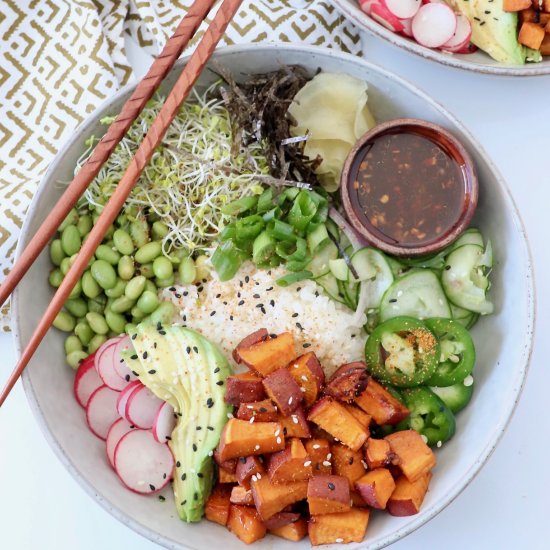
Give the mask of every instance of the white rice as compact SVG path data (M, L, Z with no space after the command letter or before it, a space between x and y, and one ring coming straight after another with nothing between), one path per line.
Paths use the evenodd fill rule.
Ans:
M285 288L276 284L275 280L284 274L284 269L280 268L269 271L258 270L248 262L230 282L220 282L216 275L198 287L194 285L182 285L163 290L161 296L177 305L179 313L174 322L196 330L218 346L230 359L232 350L245 337L259 328L265 328L271 333L291 332L295 339L298 355L313 350L329 376L340 364L364 359L364 347L367 337L362 327L350 326L354 312L325 295L322 289L313 281L302 281Z

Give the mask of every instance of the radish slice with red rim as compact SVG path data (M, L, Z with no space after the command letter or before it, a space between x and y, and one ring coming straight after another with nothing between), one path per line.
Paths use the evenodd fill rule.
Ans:
M394 32L401 32L403 29L403 25L400 20L387 9L385 5L377 1L372 3L370 10L370 16L375 20L381 24L388 29Z
M126 419L137 427L143 429L152 429L156 414L163 402L154 393L144 386L133 391L127 401L125 411L125 415Z
M89 427L93 434L102 439L106 439L109 430L112 425L119 417L116 407L116 403L119 393L106 386L102 386L93 392L89 399L86 409L86 419Z
M153 437L160 443L165 443L169 440L174 429L175 428L177 419L172 406L165 401L159 408L154 418L152 430Z
M146 430L131 430L122 437L116 447L114 456L115 470L121 480L127 488L137 493L150 494L159 491L169 483L172 477L174 466L173 456L167 445L155 441L151 432Z
M136 428L125 419L120 418L114 422L108 432L106 439L106 451L109 462L114 469L115 465L114 460L116 446L125 434Z
M76 373L73 386L75 399L84 408L86 408L89 399L93 392L101 386L104 385L102 380L95 369L94 360L94 356L90 355L81 363Z
M137 375L133 373L124 360L121 355L123 351L133 350L132 342L130 337L126 335L121 337L117 342L113 357L114 363L114 367L118 374L127 382L128 382L138 379Z
M435 3L431 2L422 6L414 17L412 23L412 32L415 39L421 45L432 48L440 47L448 41L454 35L457 25L457 19L451 8L445 4Z
M371 11L371 6L376 2L378 2L378 0L360 0L359 3L361 10L367 14L370 15Z
M114 367L114 355L119 338L117 337L106 342L97 350L94 363L98 373L105 385L114 390L121 391L127 384L126 380L121 376Z
M406 36L411 38L413 37L412 30L412 19L404 19L400 20L403 26L403 30L400 32Z
M399 19L408 19L414 17L419 10L422 4L420 0L381 0L389 12Z
M468 18L461 14L456 14L457 24L453 37L441 46L442 49L451 52L458 52L468 46L472 33L472 27Z
M136 380L127 385L120 393L118 397L116 405L118 414L123 418L126 418L126 406L129 398L134 391L139 388L144 386L139 380Z

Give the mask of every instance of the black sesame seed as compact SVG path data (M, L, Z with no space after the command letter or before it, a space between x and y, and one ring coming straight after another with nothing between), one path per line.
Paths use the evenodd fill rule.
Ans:
M239 460L242 464L245 464L247 459L245 458L247 457L240 457Z
M202 430L202 426L196 426L196 430L198 431Z
M207 279L205 278L203 278L202 281L202 283L207 283Z
M147 359L148 355L148 353L146 350L142 355L143 359Z
M391 299L390 298L389 303L393 303L397 302L397 299Z
M216 367L213 372L216 373L218 373L220 371L220 367Z
M298 317L300 315L297 313L293 313L292 316L294 318Z
M229 302L225 301L224 300L223 305L227 306L229 304L227 303Z
M134 333L131 337L132 340L135 340L137 337L137 333Z
M249 283L250 279L251 278L247 275L246 277L245 275L245 282L248 283Z
M165 472L163 475L163 479L166 479L167 475Z
M265 316L266 312L266 311L264 307L261 307L260 310Z
M185 313L182 317L183 322L186 322L186 315Z
M218 382L217 380L216 385L221 386L225 385L223 384L225 383L221 380L219 381Z
M158 346L157 342L154 342L153 345L154 349L157 349L157 344Z
M169 291L174 292L176 291L176 287L173 286L169 288Z
M186 472L185 474L184 472L181 477L181 480L184 481L186 480L187 476Z
M165 436L165 439L169 441L171 441L171 436Z
M161 330L162 329L162 325L161 322L158 322L156 326L157 330Z
M198 494L196 491L194 494L194 499L195 501L198 500Z
M207 426L207 429L210 431L214 431L214 428L211 426Z
M160 330L158 331L160 335L166 335L166 331L162 330Z
M271 334L268 336L272 339L275 339L279 336L276 334Z
M186 348L186 353L189 354L191 353L191 348L192 347L188 346Z
M270 287L265 290L267 291L272 291L274 287Z
M234 320L233 315L230 315L230 320L233 321Z
M203 474L199 472L198 474L197 472L197 476L200 478L203 478L204 476Z
M159 501L164 502L166 500L164 496L163 495L159 495L158 497Z
M184 506L186 504L187 500L185 500L181 502L181 506Z
M151 375L152 375L156 373L156 370L154 369L152 369L147 372Z
M242 306L245 302L244 300L240 300L238 303L238 306Z
M130 380L130 376L128 373L125 377L126 382L129 382Z
M174 296L178 299L182 298L181 297L181 294L179 293L175 293Z
M197 450L197 446L194 442L192 445L192 448L195 453Z
M188 295L188 291L184 291L183 294L184 297L187 297Z
M308 348L312 345L311 344L306 342L306 343L303 344L303 348Z
M260 298L260 294L256 294L258 293L254 294L253 296L255 299L259 299Z
M302 326L298 321L296 324L296 327L300 329L302 331L304 330Z
M261 407L258 409L260 413L265 413L267 412L267 408L263 407Z
M332 491L335 490L335 485L333 483L329 482L328 484L328 488Z
M130 357L132 360L137 360L138 358L137 354L135 354Z
M270 301L270 305L273 307L275 306L275 302L272 298Z
M132 374L133 374L137 377L139 377L139 374L137 372L133 371L132 370Z
M241 288L243 287L243 283L241 279L239 282L240 289Z
M315 296L318 297L319 297L319 292L317 291L315 291Z
M179 461L176 462L176 466L177 468L181 467L181 462Z
M197 346L193 346L193 350L195 353L199 353L198 347Z
M285 426L283 429L283 435L285 435L286 437L287 433L287 429Z
M206 404L208 408L212 408L214 404L214 402L212 398L208 398Z
M218 293L217 295L216 293L216 297L218 300L221 296L222 295Z
M215 315L216 313L215 309L214 312L213 310L210 314L211 317Z
M445 268L445 270L450 270L451 268L451 266L450 265L446 265Z
M157 490L156 489L154 485L150 484L149 485L150 489L153 491Z
M354 463L354 458L352 455L348 460L348 464L351 465Z
M320 465L318 462L315 466L315 468L318 472L320 469Z

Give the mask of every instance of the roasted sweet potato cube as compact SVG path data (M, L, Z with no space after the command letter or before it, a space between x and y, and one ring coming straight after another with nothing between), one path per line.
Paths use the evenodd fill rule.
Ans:
M308 482L307 497L309 509L311 515L335 513L344 512L350 509L350 490L348 480L344 477L333 475L320 475L312 477Z
M516 12L530 8L532 4L531 0L503 0L503 10L506 12Z
M393 463L398 466L409 481L414 482L432 469L436 463L436 459L434 453L417 432L413 430L404 430L386 436L385 439L389 442L391 450L395 457Z
M316 356L313 352L309 352L299 357L288 366L289 371L291 375L300 387L303 394L304 406L309 407L315 403L325 382L325 377L324 372Z
M544 38L540 48L540 51L542 55L550 55L550 35L547 31L547 33ZM549 31L550 33L550 28Z
M538 23L540 16L540 12L539 12L532 8L526 8L528 9L521 10L518 14L519 19L520 23L526 22L534 22Z
M394 490L387 503L387 509L390 514L394 516L406 516L413 515L418 513L428 489L432 475L430 471L412 483L404 476L399 477L396 481L396 485Z
M235 473L231 473L225 470L221 469L219 469L218 478L219 483L224 484L233 484L238 482L237 478Z
M237 459L231 459L223 462L220 458L219 450L220 449L216 448L213 455L215 461L219 468L229 473L234 474L236 470L237 464Z
M269 398L264 400L251 403L241 403L236 415L238 419L250 421L253 417L256 422L272 422L277 421L279 415L277 408Z
M545 35L545 30L539 24L530 22L525 22L521 24L520 30L518 36L518 42L530 48L537 50L539 49L541 45Z
M353 508L346 512L321 515L311 517L308 523L308 532L312 546L335 543L339 543L362 542L365 536L369 519L369 510L359 508L355 509Z
M252 476L260 474L260 476L265 474L265 469L259 457L255 456L250 456L248 457L242 457L238 459L236 470L236 476L239 484L249 490Z
M267 530L260 517L257 511L252 507L235 505L231 505L227 527L240 539L248 545L263 538L266 534Z
M357 491L351 490L350 494L351 499L352 507L364 508L369 506L368 505Z
M267 475L260 478L252 479L251 483L251 487L255 505L261 517L264 521L281 511L289 505L304 499L307 497L308 481L300 481L282 484L272 484Z
M304 518L300 518L294 522L281 527L270 529L270 533L279 537L292 541L297 542L301 540L306 536L308 531L307 522Z
M276 405L283 416L288 416L295 411L302 401L302 393L299 387L286 368L282 368L273 372L264 379L263 383L265 391L269 397Z
M205 517L209 520L217 523L226 527L229 516L230 504L231 487L227 485L221 485L217 484L214 488L205 505Z
M251 490L238 485L233 487L231 492L230 499L231 504L241 505L246 506L254 506L254 502Z
M369 469L374 469L384 467L390 464L393 455L392 454L389 442L384 439L377 439L369 438L366 443L364 456Z
M331 446L328 440L316 438L305 442L305 447L312 463L313 475L323 475L332 473L332 465L331 461L332 457L331 450Z
M390 424L392 425L397 424L408 416L410 412L399 400L394 397L381 385L370 377L367 387L355 401L358 406L372 417L375 423L379 425Z
M309 479L313 475L312 462L307 453L302 442L298 438L293 438L288 441L285 449L276 453L271 454L267 459L267 472L272 483L284 483Z
M333 474L344 477L348 480L351 489L353 489L355 482L365 474L366 470L364 463L362 451L354 451L348 447L340 444L335 444L331 446Z
M330 397L325 397L316 403L310 410L308 415L308 419L316 424L335 438L349 447L354 450L360 449L369 435L366 430L355 417L346 410L342 404Z
M229 459L275 452L281 450L285 447L285 439L283 434L281 424L274 422L256 422L252 423L242 420L231 418L225 426L222 432L219 445L219 452L220 460L224 461Z
M249 347L236 350L239 361L257 373L261 376L267 376L278 369L286 366L296 358L294 340L291 333L285 332L273 338L271 337L254 344Z
M226 382L226 391L224 399L226 403L230 404L237 407L242 403L261 401L265 396L264 388L262 383L262 379L255 374L250 372L246 372L229 376Z
M343 365L337 369L329 379L323 393L345 403L352 403L356 397L366 388L368 381L368 376L365 363L361 362L356 362Z
M236 348L233 351L232 356L236 363L239 364L242 362L239 352L242 350L250 347L261 342L265 341L269 336L267 329L262 328L247 336L237 344Z
M542 0L542 11L547 13L550 12L550 0Z
M374 508L381 509L385 509L388 500L392 494L395 488L395 482L390 472L384 468L378 468L367 473L355 482L355 488L367 504Z
M280 512L275 514L268 519L264 521L264 523L268 530L276 529L297 521L300 517L300 514L295 512Z
M288 416L279 415L278 421L283 428L283 433L286 437L311 438L311 433L308 421L306 415L302 406L299 406L295 411Z
M372 416L368 414L361 409L353 405L347 404L343 404L347 411L359 421L367 430L370 434L369 428L372 422Z

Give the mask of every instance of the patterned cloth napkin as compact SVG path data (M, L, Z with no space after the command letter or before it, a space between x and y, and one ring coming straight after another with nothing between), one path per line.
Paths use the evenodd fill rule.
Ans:
M40 179L59 148L71 135L76 127L105 99L133 77L124 48L124 34L128 35L150 54L157 55L193 0L0 0L0 273L4 275L9 272L24 215ZM360 38L356 29L343 19L326 0L245 0L221 43L227 44L268 41L287 41L335 47L357 54L361 52ZM9 331L9 308L5 305L0 314L0 328ZM198 40L207 23L206 21L190 47Z

